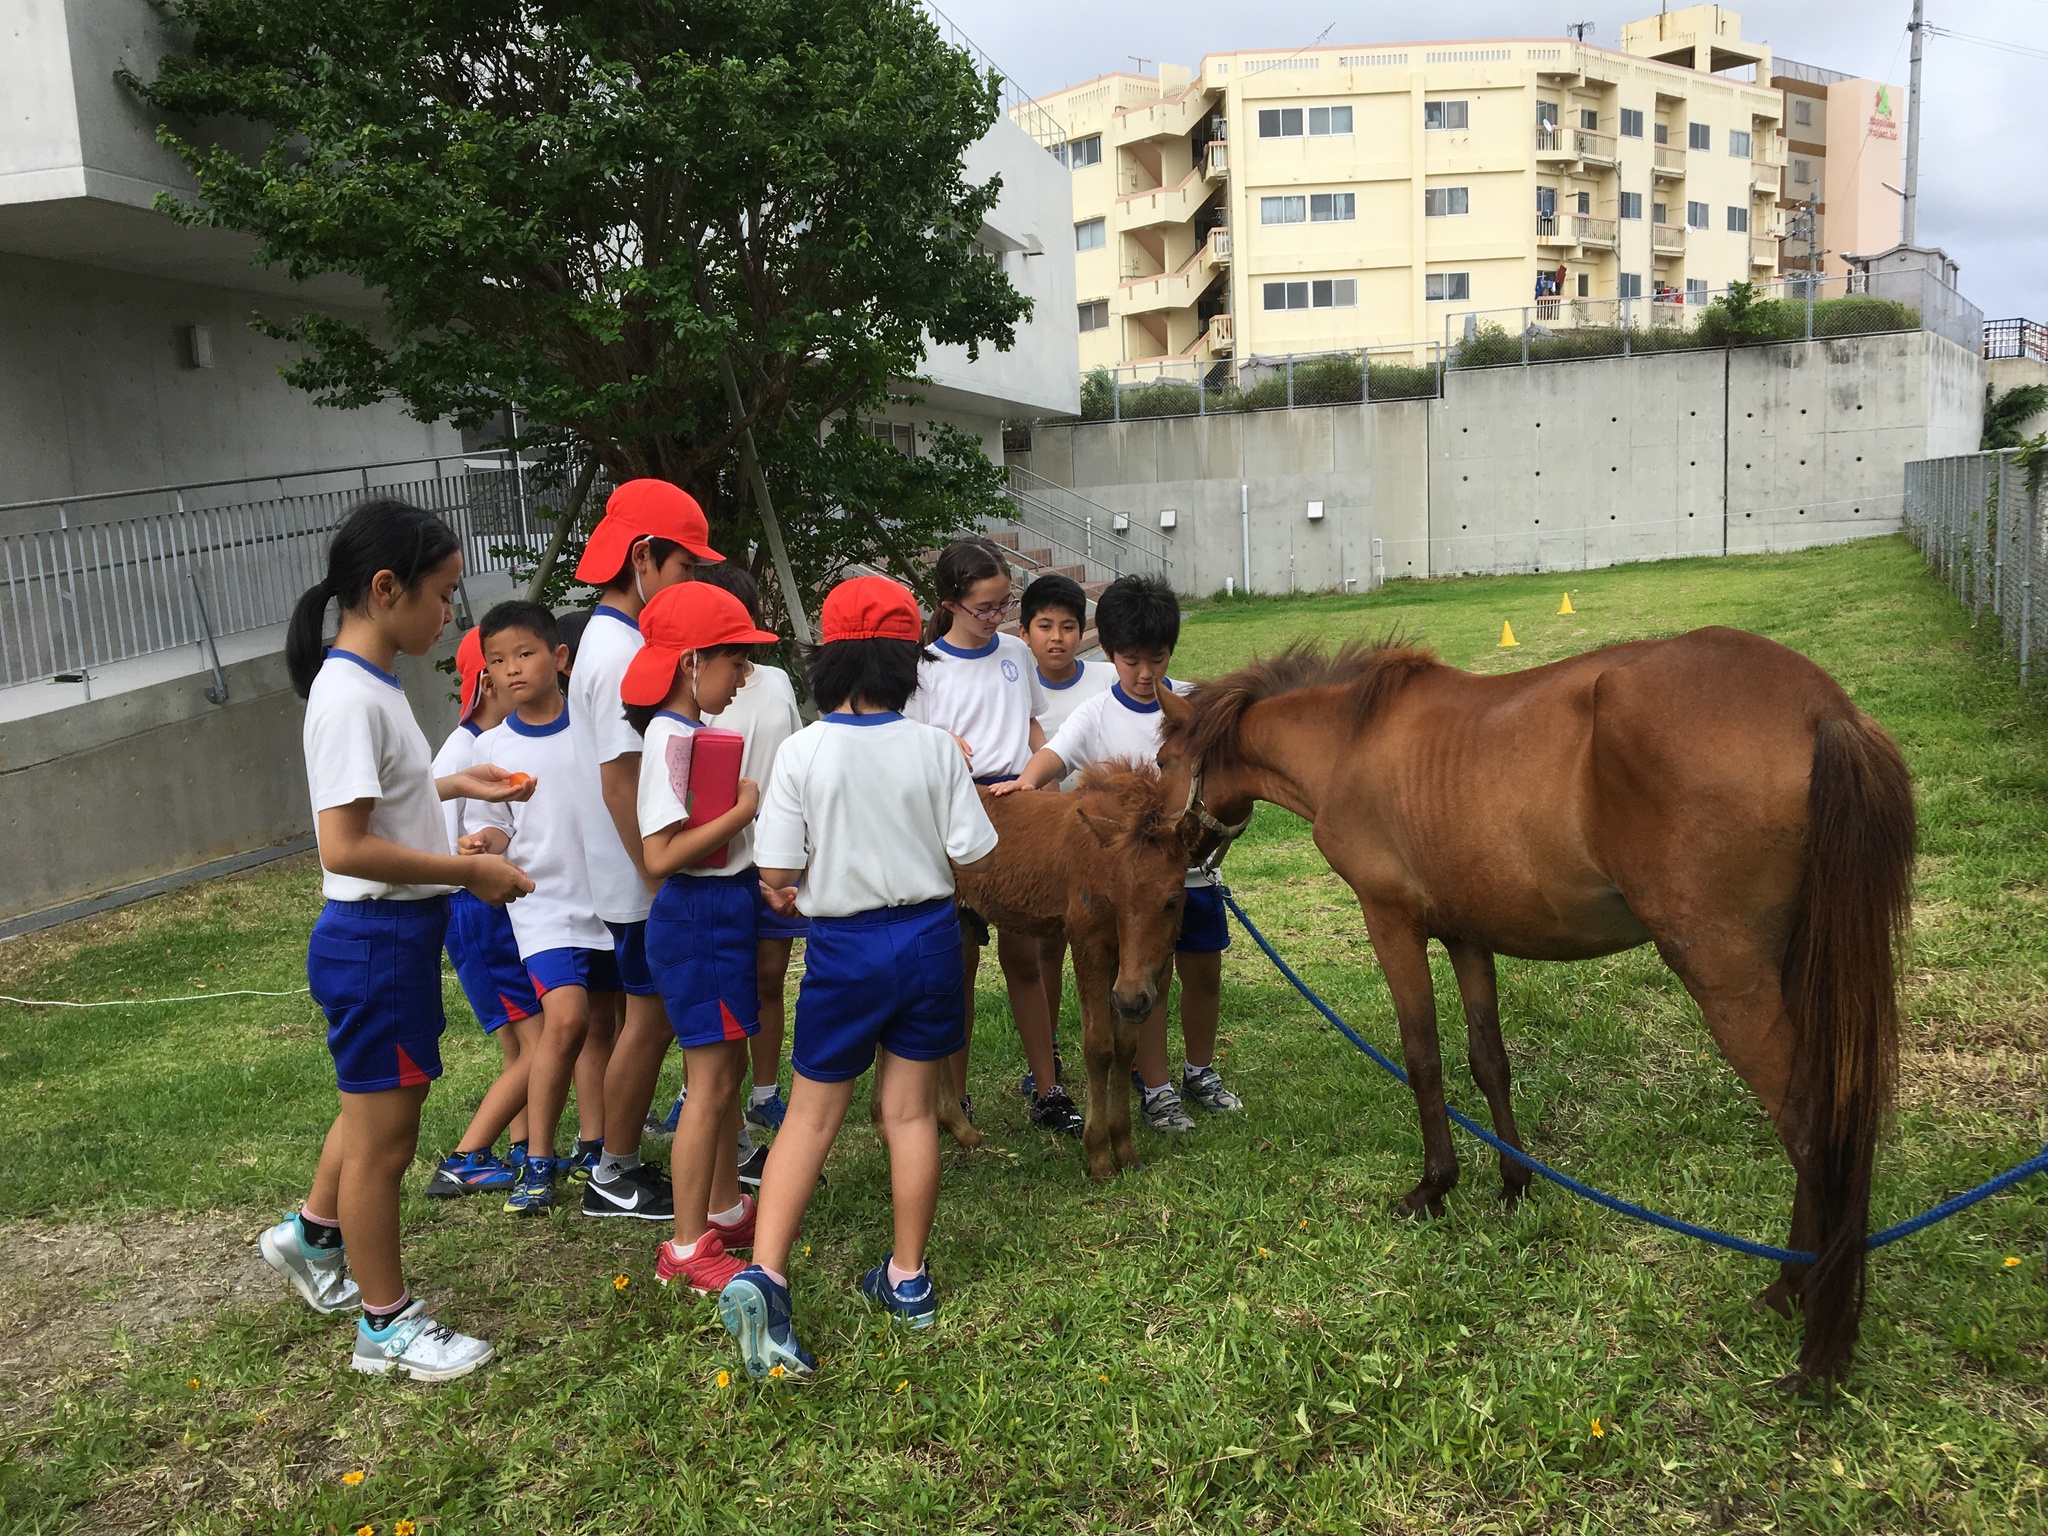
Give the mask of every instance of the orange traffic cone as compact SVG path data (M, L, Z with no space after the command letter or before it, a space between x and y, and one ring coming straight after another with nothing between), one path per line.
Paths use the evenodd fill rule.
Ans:
M1510 623L1504 621L1498 648L1518 647L1520 643L1515 636Z
M1568 592L1563 595L1561 606L1557 612L1559 616L1573 614L1575 611Z

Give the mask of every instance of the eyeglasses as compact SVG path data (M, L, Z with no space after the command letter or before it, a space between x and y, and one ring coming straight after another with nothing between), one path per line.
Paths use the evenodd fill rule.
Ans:
M1013 593L1005 602L977 608L971 608L957 602L950 602L946 605L979 622L986 623L997 622L1018 609L1021 597Z

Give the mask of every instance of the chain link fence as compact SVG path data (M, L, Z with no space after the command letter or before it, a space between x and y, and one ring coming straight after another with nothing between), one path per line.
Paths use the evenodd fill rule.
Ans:
M1996 621L2006 650L2017 657L2023 683L2031 679L2048 636L2048 620L2036 598L2037 579L2048 575L2048 498L2044 498L2048 456L2018 449L1909 462L1906 466L1905 517L1908 532L1930 565L1978 622Z

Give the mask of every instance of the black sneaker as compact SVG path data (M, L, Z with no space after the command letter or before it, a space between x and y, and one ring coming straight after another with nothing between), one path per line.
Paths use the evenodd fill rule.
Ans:
M619 1173L609 1181L599 1181L594 1175L583 1187L581 1209L586 1218L623 1217L652 1221L672 1221L674 1216L672 1184L658 1167L643 1163Z
M738 1182L758 1190L768 1157L768 1148L764 1146L757 1146L738 1164Z
M1066 1090L1057 1084L1033 1100L1028 1112L1031 1122L1040 1129L1077 1137L1082 1134L1085 1122Z

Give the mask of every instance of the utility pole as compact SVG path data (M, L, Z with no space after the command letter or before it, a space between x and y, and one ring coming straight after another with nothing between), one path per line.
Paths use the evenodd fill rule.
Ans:
M1924 31L1924 0L1914 0L1912 19L1908 25L1911 36L1907 138L1902 213L1902 244L1916 245L1921 103L1922 59Z

